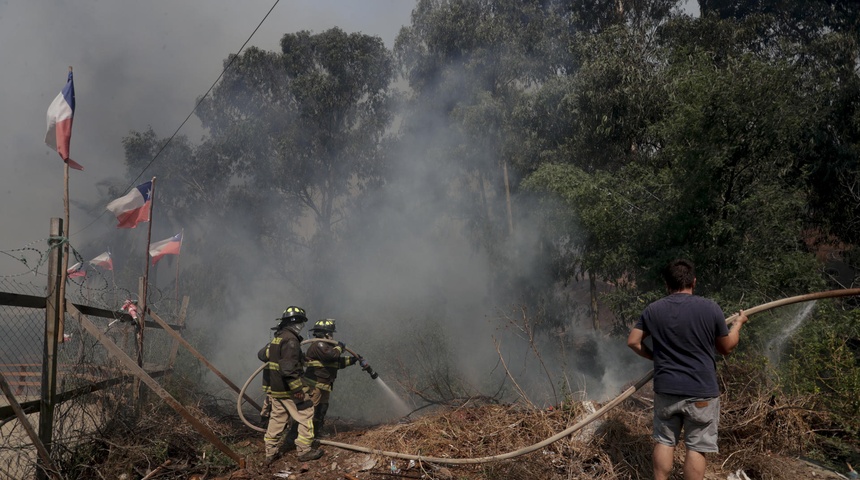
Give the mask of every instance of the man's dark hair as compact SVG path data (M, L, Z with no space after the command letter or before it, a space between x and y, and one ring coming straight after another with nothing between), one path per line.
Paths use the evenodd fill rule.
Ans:
M695 279L695 271L693 262L685 259L677 259L671 261L665 269L663 274L667 287L670 292L677 292L692 287Z

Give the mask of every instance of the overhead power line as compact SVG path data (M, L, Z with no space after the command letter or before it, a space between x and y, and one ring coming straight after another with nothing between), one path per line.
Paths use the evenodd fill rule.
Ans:
M124 191L127 191L136 186L138 181L154 162L158 159L160 155L177 135L218 83L242 52L277 5L280 0L275 0L272 6L261 20L236 53L222 70L218 76L205 93L197 102L186 117L167 140L156 153L153 157L131 182ZM91 222L70 236L79 234L90 227L103 216L106 210L102 210L102 212Z

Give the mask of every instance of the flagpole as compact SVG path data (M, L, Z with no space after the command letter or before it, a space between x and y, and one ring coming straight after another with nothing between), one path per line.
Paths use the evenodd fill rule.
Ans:
M143 342L145 321L145 317L147 306L147 297L148 279L150 259L149 252L151 240L151 233L154 215L155 196L154 194L156 177L152 177L150 196L150 209L149 222L145 255L146 260L141 302L141 309L139 313L139 325L137 357L138 366L143 367Z
M118 303L117 292L117 288L115 280L114 266L113 263L112 254L109 246L107 251L108 257L110 261L111 269L110 268L111 273L111 277L112 287L114 295L114 304Z
M178 285L179 269L181 253L181 246L184 241L184 227L180 233L180 254L177 255L175 281L175 305L178 305Z
M65 300L66 302L66 284L68 276L69 236L70 229L69 198L69 162L64 160L64 224L63 234L64 239L63 243L62 270L59 297L61 299L59 307L59 316L60 322L57 330L58 342L62 343L64 338ZM72 72L72 66L69 66L69 72Z

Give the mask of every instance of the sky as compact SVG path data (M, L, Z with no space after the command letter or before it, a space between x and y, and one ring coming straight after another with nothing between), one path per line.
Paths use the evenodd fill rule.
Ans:
M97 201L108 185L126 187L122 138L132 131L143 131L150 125L161 138L171 135L192 111L195 99L206 92L221 72L224 59L241 47L276 1L244 0L169 1L93 0L56 1L0 0L0 86L0 172L0 250L11 250L47 237L51 217L63 217L63 165L57 153L44 144L47 107L65 84L69 65L74 69L76 105L71 144L71 158L84 166L84 171L70 170L71 226L72 242L80 244L111 232L115 221ZM401 26L408 24L414 2L409 0L281 0L247 45L276 51L282 34L304 30L318 33L337 26L346 31L379 36L390 49ZM180 132L195 142L203 133L194 115ZM145 175L157 175L157 165Z

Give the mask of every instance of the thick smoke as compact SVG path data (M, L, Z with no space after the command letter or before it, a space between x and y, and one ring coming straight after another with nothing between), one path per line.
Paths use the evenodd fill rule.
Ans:
M548 331L535 326L539 312L523 310L524 299L497 285L498 260L477 239L462 208L475 193L475 183L449 155L455 150L468 150L463 138L447 128L403 130L391 164L391 177L381 189L359 194L336 247L338 261L333 278L310 296L302 287L301 274L317 267L301 255L287 259L297 277L286 278L267 266L272 259L256 257L230 274L228 289L233 310L227 319L214 313L218 327L216 364L228 366L231 376L242 381L260 364L254 355L270 338L275 319L288 304L305 307L311 320L336 318L338 331L336 338L367 358L382 379L418 408L428 402L482 395L508 401L520 400L520 389L533 404L543 407L571 398L605 400L637 377L630 372L649 368L645 361L638 364L622 340L592 332L587 313L587 280L565 286L551 285L545 295L570 297L567 316L551 320L566 327ZM332 397L331 415L366 422L394 420L397 414L382 388L356 367L341 371ZM516 234L501 244L507 269L515 272L518 284L547 284L548 272L539 261L539 231L542 226L536 209L520 208L514 221ZM504 215L503 201L489 185L484 192L497 215ZM424 125L446 125L446 118L426 112L412 122ZM254 382L255 394L259 389L259 379ZM311 304L310 298L323 299Z
M338 338L366 357L389 385L419 406L422 401L405 387L416 388L428 399L461 394L501 395L506 402L519 398L502 365L502 358L531 401L541 406L557 401L563 389L601 399L618 391L620 384L631 379L628 362L637 362L618 340L590 333L587 319L574 304L560 322L569 326L562 332L539 332L534 340L539 360L525 335L509 323L524 301L495 284L500 251L523 284L543 284L548 274L537 260L540 219L531 217L533 209L516 207L515 235L495 251L485 248L464 208L481 209L476 179L465 174L447 152L468 148L462 136L445 127L449 119L427 111L427 117L409 120L429 127L404 131L401 147L392 158L392 179L381 189L355 198L360 206L343 227L334 277L311 298L304 287L305 275L317 266L301 255L274 258L260 249L253 233L221 223L216 213L195 212L196 222L185 227L180 283L208 286L192 296L188 332L210 359L240 385L259 364L255 352L270 339L275 320L288 304L306 307L312 321L327 316L338 320ZM142 231L116 231L113 219L101 215L106 184L125 186L120 138L151 125L162 138L171 134L218 75L224 58L242 44L270 5L225 2L196 6L165 2L127 2L42 5L32 1L0 5L0 38L5 46L3 84L16 93L0 99L2 118L0 133L9 158L0 177L0 191L5 205L16 205L26 198L29 208L4 208L3 221L17 228L3 230L4 249L46 236L49 218L62 216L62 170L58 157L44 146L45 110L64 82L67 65L74 65L78 99L71 153L87 170L72 175L72 241L88 259L112 246L118 268L139 269L132 250L142 250ZM281 3L250 44L274 50L282 33L301 30L322 31L336 25L346 30L382 35L389 48L400 25L409 22L410 1L364 1L360 7L329 1ZM391 403L367 375L353 367L341 372L332 401L332 415L371 421L391 420ZM499 185L485 185L493 221L503 225L504 201L493 193ZM159 264L159 289L172 291L172 258ZM153 233L154 241L176 233L177 226L159 217ZM194 117L181 133L194 140L205 134ZM212 374L205 377L228 397L232 395ZM574 284L546 294L555 295L586 286ZM157 162L144 175L144 179L161 174ZM136 292L135 271L125 288ZM290 263L286 276L274 263ZM214 302L206 293L225 298Z

